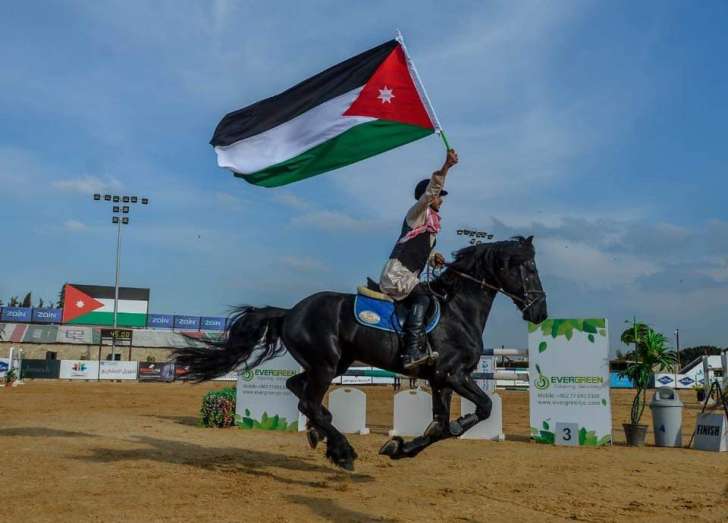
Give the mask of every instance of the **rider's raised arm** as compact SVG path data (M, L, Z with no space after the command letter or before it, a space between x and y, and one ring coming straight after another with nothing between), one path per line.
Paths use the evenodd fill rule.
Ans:
M444 187L446 177L450 168L458 162L458 155L453 149L449 149L446 159L441 169L433 173L425 191L421 196L415 205L411 208L407 214L407 220L410 224L423 214L435 197L439 196Z

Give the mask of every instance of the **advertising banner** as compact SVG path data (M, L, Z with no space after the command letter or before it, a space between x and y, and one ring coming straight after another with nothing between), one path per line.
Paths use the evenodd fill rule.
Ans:
M60 365L60 371L59 378L64 379L94 380L98 379L99 373L99 362L91 360L61 360Z
M138 371L138 379L141 381L157 381L170 382L174 380L174 375L175 371L173 362L139 362Z
M3 307L0 316L0 321L15 322L31 322L32 318L32 308L14 307Z
M654 375L654 387L667 387L677 389L693 389L697 384L696 380L692 377L684 374L666 373L659 373Z
M199 326L200 330L205 331L224 331L226 323L226 318L222 317L201 317Z
M609 391L609 368L607 323L605 319L548 319L538 325L529 323L529 371L531 384L529 388L531 437L538 442L574 446L596 446L610 444L612 439L611 410Z
M94 340L98 345L99 338L94 336L93 330L91 327L77 326L61 326L58 328L57 343L80 344L94 344Z
M62 309L48 308L33 308L32 311L32 323L53 323L60 324L62 317Z
M42 379L58 379L60 375L60 368L61 360L51 360L29 359L24 358L21 362L21 369L23 378Z
M4 378L8 370L9 366L9 361L11 361L7 358L0 358L0 378Z
M253 370L242 371L237 382L236 409L236 417L237 423L241 428L286 431L298 431L298 399L285 386L286 380L300 372L300 366L291 355L286 352L281 356L268 361Z
M137 380L138 361L102 361L100 365L99 379L119 380Z
M195 316L174 316L174 329L179 330L188 330L195 331L199 330L200 318Z
M46 344L51 343L56 343L58 332L58 326L52 325L29 325L23 337L23 343L42 343Z
M160 329L172 329L174 324L174 315L154 314L149 314L147 320L147 325L149 328Z

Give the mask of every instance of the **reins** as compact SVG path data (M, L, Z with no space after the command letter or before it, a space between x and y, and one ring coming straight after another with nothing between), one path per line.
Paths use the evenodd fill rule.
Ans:
M529 301L512 294L506 291L500 286L496 286L489 283L483 279L476 278L466 273L461 272L453 268L451 264L445 263L447 269L462 278L478 284L481 288L493 290L502 294L523 305L522 311L525 311L537 303L545 299L545 292L540 290L525 290L525 278L523 274L523 269L521 266L521 276L525 294L527 298L529 294L537 294L535 298ZM434 291L430 285L430 268L429 264L427 274L428 278L427 282L428 288L432 294L441 299L446 298Z

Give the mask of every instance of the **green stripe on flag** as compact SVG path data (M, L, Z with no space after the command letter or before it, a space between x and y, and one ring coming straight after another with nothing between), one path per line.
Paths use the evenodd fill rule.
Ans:
M348 165L433 134L433 130L417 126L382 120L377 120L358 125L335 137L295 157L257 172L249 174L235 174L252 184L267 187L281 186Z
M113 312L90 312L66 323L66 324L83 325L94 325L113 326ZM146 314L132 313L127 313L119 312L117 315L117 325L120 327L146 327Z

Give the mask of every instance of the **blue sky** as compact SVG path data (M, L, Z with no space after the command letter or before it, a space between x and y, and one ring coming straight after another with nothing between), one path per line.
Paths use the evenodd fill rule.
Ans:
M442 163L443 148L435 136L336 172L278 189L254 188L218 168L208 139L223 114L278 92L333 64L390 38L401 28L452 144L462 159L449 178L440 248L447 254L464 244L454 231L462 227L486 229L502 240L513 234L536 234L538 262L553 317L607 316L613 328L613 347L624 320L636 315L669 334L680 327L682 346L706 343L728 345L723 323L728 316L728 207L726 203L728 55L728 5L724 2L328 2L211 2L43 2L4 3L0 10L0 210L5 247L0 258L0 298L32 290L36 297L54 298L63 282L112 284L115 237L107 206L91 201L93 191L146 195L152 205L135 209L123 238L122 284L151 288L153 312L215 315L236 303L291 305L306 294L325 289L351 291L367 274L378 275L395 239L414 184ZM514 305L499 297L486 332L486 345L526 345L525 328Z

